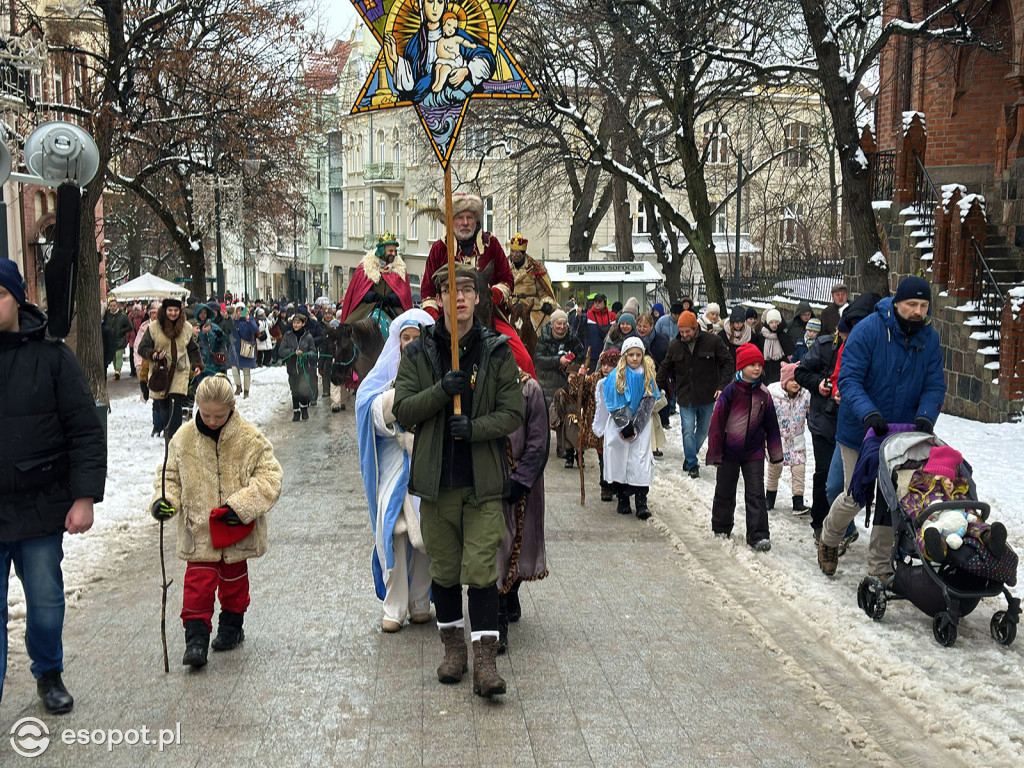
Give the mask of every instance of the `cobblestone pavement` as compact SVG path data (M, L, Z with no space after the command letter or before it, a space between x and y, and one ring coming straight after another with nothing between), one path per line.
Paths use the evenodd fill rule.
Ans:
M353 410L334 416L319 406L308 423L291 424L285 414L267 430L286 472L283 498L270 515L270 552L251 564L252 601L240 650L211 654L207 668L193 673L180 665L184 639L179 619L183 564L173 557L173 532L166 545L172 584L168 604L169 675L163 673L160 644L160 577L156 526L136 543L134 555L118 563L67 612L65 680L77 701L70 716L50 717L38 702L20 638L12 641L12 658L0 718L0 765L339 766L762 766L957 765L908 738L916 726L890 713L867 681L845 671L826 647L815 647L795 611L764 601L743 571L715 561L714 549L699 541L682 553L658 526L615 514L614 505L597 501L597 466L587 466L588 505L580 507L578 475L553 457L547 471L548 579L523 586L523 620L511 628L509 654L498 659L509 693L495 702L473 696L470 678L448 687L435 681L442 648L434 625L410 626L395 635L382 634L369 568L371 537L358 469ZM10 729L22 717L37 717L50 728L51 745L32 761L12 753ZM165 746L62 743L65 728L107 741L107 728L127 733L145 726L154 741L163 728L181 740ZM663 462L682 463L670 451Z

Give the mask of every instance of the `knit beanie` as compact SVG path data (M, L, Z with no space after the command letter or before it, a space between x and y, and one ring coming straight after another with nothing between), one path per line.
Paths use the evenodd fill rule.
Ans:
M696 315L693 312L685 311L681 313L677 322L677 326L680 330L684 328L689 328L698 329L698 324Z
M782 318L781 313L776 309L772 308L767 310L765 314L765 325L769 324L772 322L780 322L781 324Z
M739 305L733 307L730 313L729 320L732 323L741 323L745 322L746 313L743 307Z
M720 316L721 312L719 304L712 302L707 304L705 308L705 315L712 314L716 314Z
M746 310L745 315L745 319L757 319L757 311L752 306Z
M954 448L947 446L935 446L930 450L928 459L923 468L926 473L945 477L951 480L955 479L957 467L963 460L962 454Z
M916 299L920 300L931 301L931 296L930 287L927 281L920 277L914 276L908 276L901 281L897 287L893 300L894 303L910 299Z
M566 321L568 320L568 316L566 312L560 309L553 311L550 317L551 324L561 320Z
M781 374L780 383L784 388L788 382L795 380L795 371L798 367L798 363L789 363L783 362L781 366Z
M821 320L817 318L812 318L806 323L805 330L808 331L814 331L820 333L822 325Z
M17 264L12 259L4 258L0 260L0 285L12 294L19 306L25 303L26 299L26 286Z
M624 312L618 316L617 323L627 323L635 329L636 323L634 315L628 312Z
M736 370L740 371L748 365L757 364L764 365L764 358L762 352L753 344L748 342L737 347L736 362Z

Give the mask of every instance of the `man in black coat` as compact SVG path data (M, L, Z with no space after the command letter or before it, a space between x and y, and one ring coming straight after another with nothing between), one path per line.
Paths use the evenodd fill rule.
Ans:
M93 525L93 503L103 500L106 472L106 446L103 431L85 375L71 351L62 341L45 339L46 317L37 307L26 302L24 282L15 262L0 258L0 436L0 610L4 624L0 640L0 697L6 671L8 640L6 631L9 575L12 562L23 585L26 602L26 644L39 695L51 715L70 712L74 701L62 683L63 655L64 586L61 569L63 532L84 533Z
M700 330L696 315L690 311L682 311L678 320L679 335L670 343L657 375L658 386L665 392L674 392L681 418L684 453L684 468L694 479L699 476L698 454L707 437L716 399L733 378L735 370L734 360L725 342L717 335Z

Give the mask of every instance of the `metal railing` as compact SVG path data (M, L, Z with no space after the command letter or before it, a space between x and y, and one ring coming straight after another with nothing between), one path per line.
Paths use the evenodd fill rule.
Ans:
M977 315L984 319L986 330L991 331L991 339L997 347L1000 339L1000 331L1005 298L976 239L972 236L971 243L975 257L973 274L971 281L971 299L976 304Z
M920 223L920 229L924 231L926 239L932 240L934 236L935 221L934 212L941 198L926 169L918 153L913 151L916 166L915 173L915 199L918 210L918 219Z
M873 152L867 155L870 169L870 193L872 201L891 201L893 197L893 187L894 183L896 150Z
M364 182L400 182L404 180L405 174L405 165L389 162L382 163L366 163L363 170L363 176Z

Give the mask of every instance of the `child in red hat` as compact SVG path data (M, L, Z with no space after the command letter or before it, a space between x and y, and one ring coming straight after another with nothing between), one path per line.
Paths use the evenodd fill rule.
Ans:
M764 483L764 463L766 448L770 461L777 464L783 462L783 450L779 426L772 398L760 381L764 365L763 354L754 344L746 343L737 347L735 380L724 389L715 406L711 422L706 463L718 467L712 514L712 529L716 538L730 538L733 527L738 480L741 473L745 481L746 541L756 551L769 551L771 547Z
M242 622L250 600L247 559L264 555L267 547L266 515L280 496L282 472L269 441L234 410L234 388L225 374L219 374L201 381L196 394L197 417L181 428L170 442L166 461L155 482L156 494L150 513L158 520L168 520L178 512L177 556L188 563L184 578L182 615L187 646L182 664L198 669L207 663L215 596L220 598L221 610L218 632L212 646L216 651L233 650L243 639Z

